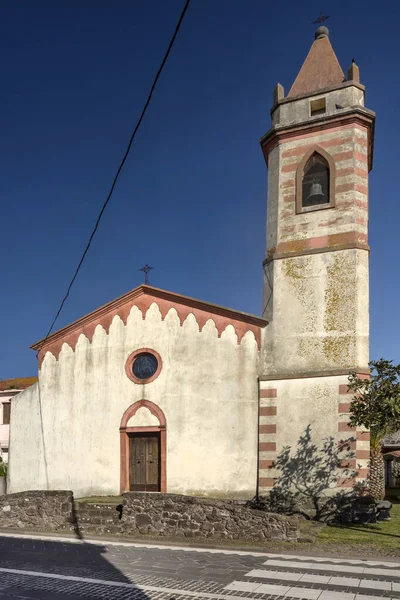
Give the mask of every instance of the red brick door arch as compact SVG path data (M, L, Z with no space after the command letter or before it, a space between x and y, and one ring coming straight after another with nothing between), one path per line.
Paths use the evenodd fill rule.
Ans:
M121 420L120 429L120 489L121 493L130 490L129 472L130 468L129 461L129 439L132 434L141 434L159 432L160 440L160 490L163 494L167 491L166 480L166 419L164 414L160 407L148 400L141 400L131 405L125 412ZM128 427L128 422L136 413L140 407L146 407L159 421L159 426Z

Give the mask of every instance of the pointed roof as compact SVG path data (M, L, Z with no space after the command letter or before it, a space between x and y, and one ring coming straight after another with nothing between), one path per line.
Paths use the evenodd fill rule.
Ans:
M331 44L329 38L329 30L325 27L321 27L316 30L315 39L310 50L289 92L288 97L292 97L300 95L305 95L326 88L333 87L345 81L345 77Z

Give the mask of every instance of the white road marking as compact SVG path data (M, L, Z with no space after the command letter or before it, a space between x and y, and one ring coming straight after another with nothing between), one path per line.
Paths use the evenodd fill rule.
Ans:
M354 592L340 591L340 587L354 588L378 591L385 595L379 598L388 598L385 592L400 591L400 582L392 581L395 577L400 579L400 571L392 568L374 568L374 565L362 563L355 561L350 565L341 563L330 564L321 560L313 562L302 557L301 561L291 560L268 559L264 564L267 568L250 570L244 577L251 577L254 581L235 581L223 589L233 591L241 591L259 594L263 593L275 596L282 596L307 600L376 600L376 596ZM343 576L320 575L312 573L316 570L342 572ZM348 572L362 574L368 578L346 576ZM312 584L312 588L300 587L306 583ZM260 583L264 579L270 579L270 583ZM381 580L372 579L377 575L382 576ZM389 580L382 578L386 575ZM395 566L390 562L390 567Z
M263 563L266 567L278 567L284 569L297 569L303 571L332 571L337 572L359 574L384 577L400 578L400 564L398 569L381 569L383 568L377 569L370 566L358 566L354 565L350 566L342 564L338 565L338 564L333 565L329 563L321 562L303 562L287 561L281 560L269 559Z
M356 599L354 600L382 600L386 597L382 596L376 596L361 594L356 594ZM391 599L394 600L396 599Z
M354 600L355 598L355 594L353 593L346 593L334 591L323 591L321 595L319 596L319 600Z
M224 588L224 589L230 591L241 591L259 594L266 594L278 596L284 596L292 598L297 598L307 600L354 600L355 596L355 593L349 593L332 590L326 590L314 588L307 588L286 586L270 584L261 584L258 582L248 582L235 581Z
M254 569L246 574L245 577L250 577L254 578L278 580L284 582L296 581L301 583L324 584L328 584L332 586L337 586L356 587L386 591L400 591L399 584L395 582L378 580L335 576L334 577L309 574L296 573L288 571L278 571Z
M390 567L395 568L396 566L400 568L400 563L395 561L388 562L380 561L371 561L364 559L349 559L341 558L319 557L312 557L303 555L281 554L276 554L270 553L267 555L271 558L286 559L304 561L308 561L312 560L315 562L320 562L341 563L358 565L375 566L386 566Z
M283 586L271 584L261 584L256 590L257 594L267 594L281 596L286 595L290 596L290 586Z
M328 583L331 585L339 586L354 587L358 587L360 584L361 579L357 578L336 576L330 578Z
M324 575L308 574L304 574L299 581L303 583L303 582L310 583L328 583L332 576L328 575Z
M320 594L321 594L321 590L317 589L299 588L293 588L292 586L286 596L293 598L297 598L307 600L317 600Z
M278 571L255 569L245 574L246 577L251 577L256 578L258 577L263 578L283 580L299 581L303 575L300 573L295 573Z
M360 585L361 588L374 589L374 590L391 591L392 589L392 582L388 581L383 581L371 580L363 579L365 580L361 580Z

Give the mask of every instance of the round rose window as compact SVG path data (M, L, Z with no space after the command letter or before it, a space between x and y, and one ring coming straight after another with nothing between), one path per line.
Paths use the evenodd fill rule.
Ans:
M131 353L128 357L125 364L125 373L130 380L137 384L146 384L151 382L158 377L162 368L162 360L160 355L154 350L150 348L141 348Z
M157 371L158 367L158 361L155 355L147 352L144 352L137 355L133 362L132 366L132 370L133 374L137 379L142 380L146 380L154 376Z

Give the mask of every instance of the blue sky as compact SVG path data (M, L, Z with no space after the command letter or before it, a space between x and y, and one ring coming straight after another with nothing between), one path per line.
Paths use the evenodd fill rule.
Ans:
M269 128L273 88L279 80L288 91L312 43L315 27L309 23L320 14L321 2L267 2L263 0L192 0L186 19L95 241L56 328L63 326L142 283L142 274L137 270L147 262L155 268L149 281L156 286L260 315L261 308L262 262L264 258L267 172L258 141ZM0 120L1 267L0 317L1 321L0 378L27 376L36 373L36 357L28 346L45 336L88 238L184 3L180 0L115 0L21 1L2 5L0 24ZM326 2L322 9L329 19L332 44L345 72L353 56L361 70L361 82L367 86L366 105L377 112L374 168L370 176L371 312L371 358L383 356L400 362L398 303L398 189L394 176L398 171L399 112L397 108L400 89L398 73L399 37L389 32L400 15L400 4L369 2Z

